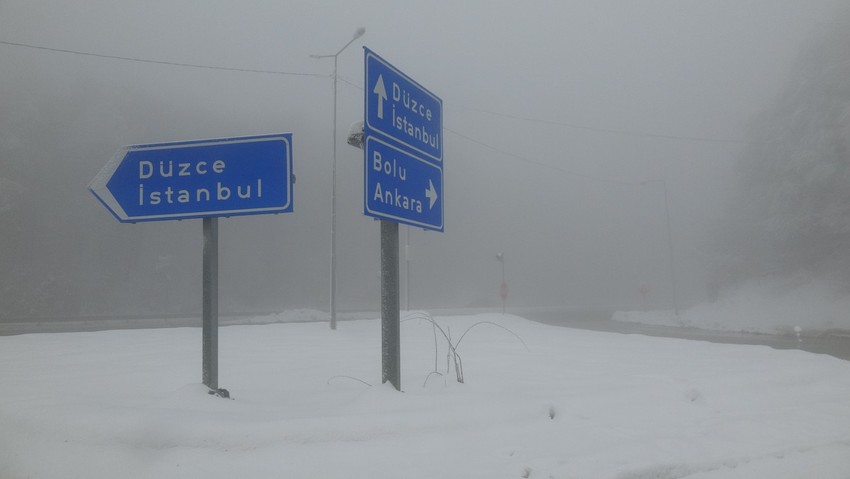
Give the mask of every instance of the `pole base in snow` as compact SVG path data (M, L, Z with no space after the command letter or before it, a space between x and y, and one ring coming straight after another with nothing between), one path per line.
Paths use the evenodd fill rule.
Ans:
M220 388L216 389L210 389L208 392L209 395L213 395L221 398L230 399L230 395L228 390L223 388Z

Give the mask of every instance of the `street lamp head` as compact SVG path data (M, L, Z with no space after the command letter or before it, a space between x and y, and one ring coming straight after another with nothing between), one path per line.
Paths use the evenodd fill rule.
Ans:
M319 55L317 54L310 54L309 57L314 59L333 58L336 62L336 58L350 45L357 39L363 35L366 31L364 27L359 27L355 32L351 40L350 40L338 51L334 54Z

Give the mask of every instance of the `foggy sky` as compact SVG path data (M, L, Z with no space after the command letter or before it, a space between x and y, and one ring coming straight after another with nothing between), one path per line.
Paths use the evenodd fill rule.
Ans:
M361 25L367 32L339 56L338 237L339 304L341 309L378 308L378 224L363 215L362 152L344 144L344 132L363 115L363 45L368 46L444 100L445 234L411 230L411 307L418 308L497 305L501 270L495 254L504 251L511 305L640 304L639 285L650 284L652 306L669 307L671 285L662 179L667 184L680 303L703 300L712 226L723 213L750 122L778 93L804 43L832 20L841 0L573 1L425 1L171 2L0 0L0 41L139 59L283 72L279 74L203 69L78 55L0 44L0 177L18 184L22 220L14 225L19 241L0 252L16 269L2 271L4 283L29 274L56 277L79 288L82 299L106 295L111 308L140 298L169 305L200 302L200 221L120 224L86 191L87 184L121 145L282 132L294 133L295 213L284 215L226 219L221 222L222 309L309 307L326 310L330 239L332 60L314 60L309 54L334 54ZM402 259L407 230L401 227ZM98 309L77 304L76 311Z

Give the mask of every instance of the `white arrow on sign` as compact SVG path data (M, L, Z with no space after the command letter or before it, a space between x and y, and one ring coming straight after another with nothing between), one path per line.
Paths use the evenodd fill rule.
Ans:
M438 195L432 181L429 178L429 186L427 190L426 188L425 194L426 198L430 199L429 209L432 209L434 205L438 198Z
M383 119L383 102L388 99L386 90L382 75L379 75L375 86L372 92L378 95L378 108L377 115L379 119Z

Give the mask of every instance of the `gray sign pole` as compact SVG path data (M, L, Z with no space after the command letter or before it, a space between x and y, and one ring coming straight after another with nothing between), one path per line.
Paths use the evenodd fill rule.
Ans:
M89 185L89 189L120 222L179 220L194 218L203 218L202 315L202 381L216 396L229 398L229 392L218 387L218 216L237 216L251 214L289 213L293 211L293 186L296 178L292 171L292 133L276 134L127 146L117 153L100 171ZM165 171L163 165L175 163L180 158L180 174L172 174L171 166ZM170 193L178 190L186 194L178 202L172 202ZM289 178L291 183L280 182L281 178ZM168 196L167 203L162 201L162 196ZM267 194L263 198L263 183Z
M382 338L382 383L390 382L397 391L401 391L400 328L399 271L399 225L395 221L380 220L381 300ZM350 145L363 150L363 129L362 124L356 124L347 141Z
M382 327L382 383L389 381L397 391L401 391L400 350L400 319L399 284L399 242L398 223L390 221L380 220L381 236L381 305Z
M203 221L203 234L204 238L203 255L202 282L202 372L203 383L213 391L218 391L218 217L205 217Z

